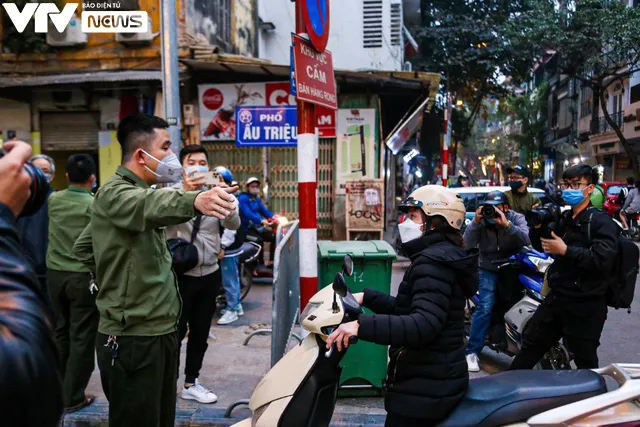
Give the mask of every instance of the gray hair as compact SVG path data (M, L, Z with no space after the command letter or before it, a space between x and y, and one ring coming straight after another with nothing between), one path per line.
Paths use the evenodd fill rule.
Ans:
M55 173L55 164L53 159L49 156L45 154L37 154L29 159L29 162L33 162L31 161L38 159L43 159L49 162L51 166L51 169L52 173Z

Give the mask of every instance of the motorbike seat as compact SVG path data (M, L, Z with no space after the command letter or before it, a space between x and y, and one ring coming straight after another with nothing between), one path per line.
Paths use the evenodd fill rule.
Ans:
M247 242L243 243L240 249L240 262L244 262L249 259L255 256L256 254L259 250L259 248L252 244Z
M604 379L598 374L590 370L522 370L504 372L489 376L470 380L469 389L454 411L438 426L443 427L465 427L469 426L488 427L507 425L525 421L534 415L577 401L607 392Z

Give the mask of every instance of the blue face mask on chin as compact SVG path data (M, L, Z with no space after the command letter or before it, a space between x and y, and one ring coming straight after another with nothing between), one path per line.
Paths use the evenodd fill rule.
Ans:
M487 218L484 219L488 222L486 223L493 225L497 224L497 222L495 220Z
M565 189L562 193L562 199L569 205L573 207L578 205L584 201L586 197L583 195L583 190L579 189Z

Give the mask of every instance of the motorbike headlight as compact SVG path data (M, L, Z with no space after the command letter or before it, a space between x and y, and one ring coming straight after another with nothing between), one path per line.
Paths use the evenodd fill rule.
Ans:
M553 263L553 259L550 257L546 259L539 258L537 257L533 257L529 256L528 258L531 263L534 264L539 272L544 274L552 263Z
M300 316L301 321L305 319L313 313L317 308L321 306L321 303L315 303L311 302L307 304Z

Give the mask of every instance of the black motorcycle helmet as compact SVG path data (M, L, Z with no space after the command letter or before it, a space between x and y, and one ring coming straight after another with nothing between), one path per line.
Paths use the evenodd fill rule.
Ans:
M497 191L492 191L488 193L484 199L481 204L484 205L491 205L496 206L498 205L509 204L507 196L503 192L495 190Z

